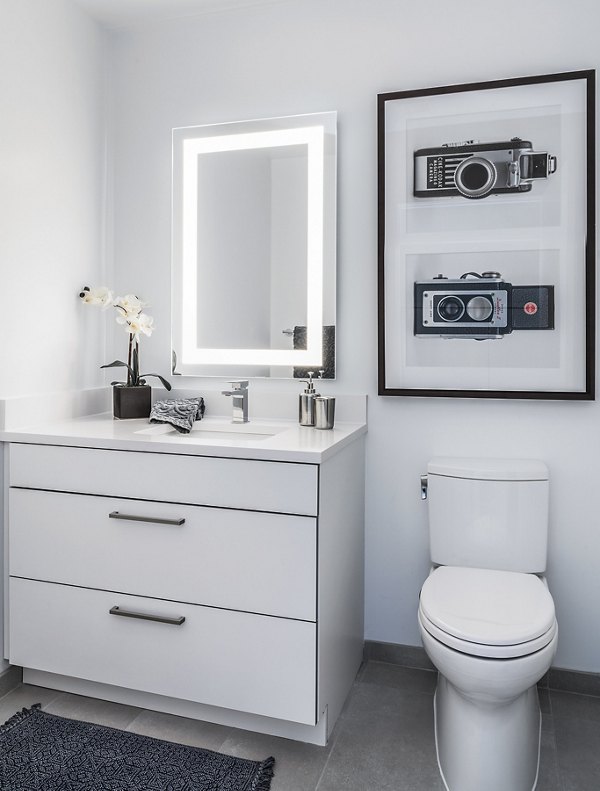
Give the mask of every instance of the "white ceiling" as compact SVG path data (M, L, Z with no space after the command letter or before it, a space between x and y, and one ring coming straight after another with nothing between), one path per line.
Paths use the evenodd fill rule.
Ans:
M122 28L179 17L216 11L277 2L284 2L288 0L74 0L86 11L105 25L111 28Z

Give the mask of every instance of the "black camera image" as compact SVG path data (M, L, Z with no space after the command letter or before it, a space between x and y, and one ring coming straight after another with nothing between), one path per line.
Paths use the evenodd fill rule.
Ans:
M476 141L464 141L457 143L448 143L436 148L423 148L414 152L414 196L420 198L456 196L460 195L469 199L479 199L495 194L529 192L535 181L547 178L557 170L557 157L546 152L535 152L531 142L515 137L509 141L495 142L482 144Z
M496 272L467 272L458 279L452 279L439 275L428 281L414 282L414 335L418 337L463 338L479 340L501 338L517 330L554 330L554 315L555 309L553 285L514 285L506 281Z

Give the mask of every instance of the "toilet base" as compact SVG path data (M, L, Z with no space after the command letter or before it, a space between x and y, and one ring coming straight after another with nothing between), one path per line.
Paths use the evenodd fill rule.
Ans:
M515 698L507 702L490 704L480 699L470 698L458 691L443 675L439 674L434 701L436 749L441 776L448 791L532 791L537 785L541 731L541 716L536 685L532 686Z

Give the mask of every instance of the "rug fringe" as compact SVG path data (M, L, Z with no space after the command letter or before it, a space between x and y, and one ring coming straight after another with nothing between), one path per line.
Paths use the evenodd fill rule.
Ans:
M28 708L24 708L9 718L4 724L0 725L0 734L5 733L22 722L30 716L37 710L41 709L41 703L37 703Z
M254 781L251 787L251 791L270 791L271 783L274 773L275 757L269 757L260 763L257 776Z

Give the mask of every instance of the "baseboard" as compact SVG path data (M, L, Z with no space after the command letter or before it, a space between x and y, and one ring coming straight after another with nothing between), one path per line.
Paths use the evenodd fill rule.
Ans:
M552 667L546 677L547 685L550 689L594 696L600 697L600 674Z
M365 661L371 660L385 662L402 666L426 670L435 671L435 668L429 659L423 647L366 640L364 648L364 657Z
M422 647L374 641L365 641L364 654L365 661L370 660L379 661L406 667L435 671L435 668ZM538 683L539 687L574 693L600 697L600 673L593 673L552 667L549 671Z
M15 666L10 666L0 674L0 698L7 694L17 687L18 685L22 683L22 668Z

